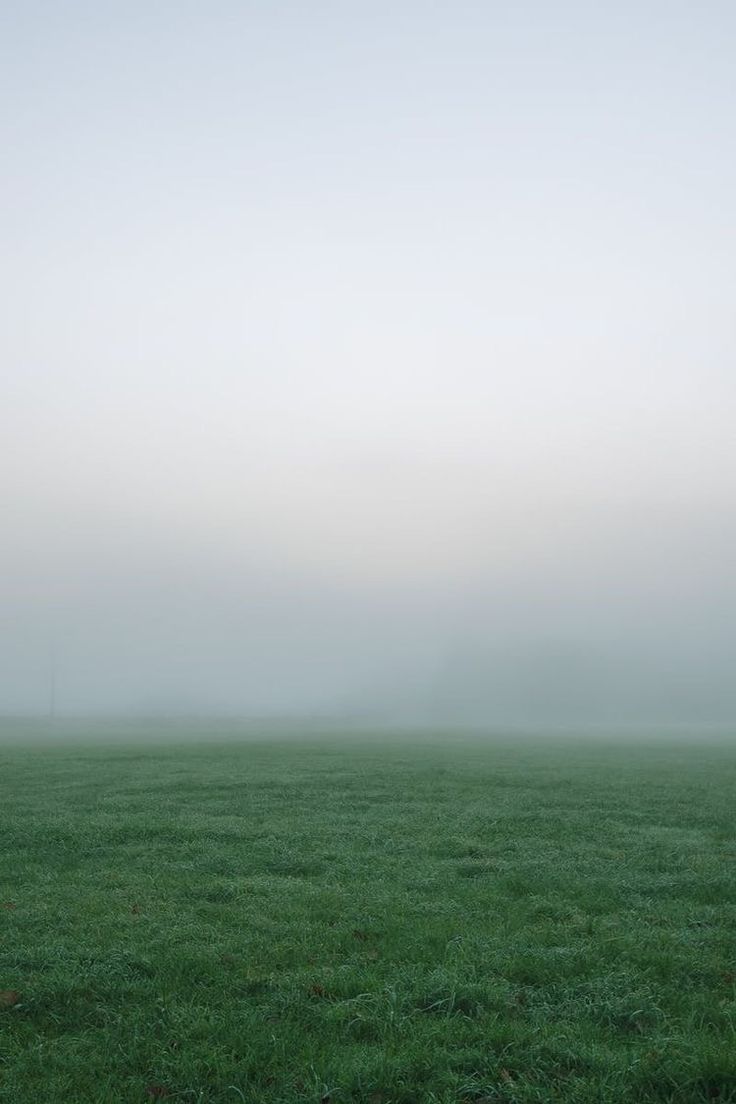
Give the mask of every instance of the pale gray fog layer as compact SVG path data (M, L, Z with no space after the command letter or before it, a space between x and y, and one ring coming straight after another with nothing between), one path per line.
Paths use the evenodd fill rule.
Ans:
M736 310L736 5L727 0L622 2L256 2L9 2L0 11L0 110L2 118L0 713L201 712L259 715L339 715L452 724L729 723L736 720Z

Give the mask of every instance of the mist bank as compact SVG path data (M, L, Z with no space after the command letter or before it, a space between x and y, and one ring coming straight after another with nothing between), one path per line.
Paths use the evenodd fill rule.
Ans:
M107 715L331 719L378 725L541 727L727 725L736 720L736 686L732 662L736 640L736 604L725 539L717 546L709 529L661 528L655 535L625 541L609 527L608 540L592 527L557 559L554 534L531 555L498 559L490 542L473 544L474 565L443 564L443 570L429 573L417 547L417 572L396 570L391 578L372 576L346 557L341 571L309 569L286 556L267 558L230 547L226 556L204 555L194 545L151 543L121 549L114 541L41 545L36 557L6 556L0 646L0 714Z

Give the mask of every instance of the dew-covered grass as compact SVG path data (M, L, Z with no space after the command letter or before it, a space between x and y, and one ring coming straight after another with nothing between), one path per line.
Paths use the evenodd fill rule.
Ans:
M167 1100L275 1104L479 1104L736 1101L736 744L439 738L255 739L173 743L7 744L0 748L0 1101L42 1104Z

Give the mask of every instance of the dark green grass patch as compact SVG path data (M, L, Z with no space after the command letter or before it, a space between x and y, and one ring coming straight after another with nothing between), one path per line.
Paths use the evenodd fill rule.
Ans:
M672 745L351 741L334 740L165 746L0 747L0 1101L37 1103L177 1101L360 1104L543 1104L736 1102L736 747Z

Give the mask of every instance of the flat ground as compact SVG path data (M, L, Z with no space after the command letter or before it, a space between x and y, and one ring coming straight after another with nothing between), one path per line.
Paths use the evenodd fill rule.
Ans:
M637 744L352 740L335 739L156 746L0 747L0 1101L64 1104L153 1100L410 1104L736 1101L736 745Z

